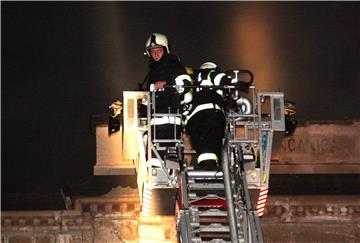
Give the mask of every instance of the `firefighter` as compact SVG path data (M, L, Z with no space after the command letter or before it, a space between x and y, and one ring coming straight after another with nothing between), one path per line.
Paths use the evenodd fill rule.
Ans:
M191 111L190 109L186 115L186 132L189 134L192 147L196 150L197 154L195 157L195 168L201 168L207 170L217 169L221 164L220 158L221 158L222 141L225 131L225 122L226 122L223 105L223 100L224 90L213 88L210 86L219 86L227 84L231 82L226 74L222 72L216 64L211 62L201 64L199 72L194 74L197 78L196 84L197 88L193 90L193 97Z
M185 68L176 55L170 52L168 39L165 35L158 33L152 33L147 40L145 53L149 58L149 71L143 83L142 88L148 91L155 90L155 113L178 113L181 104L184 104L190 102L192 98L189 88L184 88L184 86L190 85L192 81ZM153 117L150 124L156 127L156 139L180 139L181 125L181 117L162 116L164 117ZM176 127L176 131L174 134L174 127ZM173 137L175 133L177 137Z

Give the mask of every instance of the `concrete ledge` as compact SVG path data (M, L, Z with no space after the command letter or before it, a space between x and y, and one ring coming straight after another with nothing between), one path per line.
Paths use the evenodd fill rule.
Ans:
M94 175L136 175L136 170L134 165L128 164L126 165L120 165L122 166L116 165L110 165L94 166Z
M261 220L264 223L273 223L277 222L288 223L312 223L316 222L329 223L338 223L343 222L356 224L360 224L360 196L356 195L348 196L320 195L322 196L270 196L266 206L265 213Z
M305 224L293 223L282 224L276 223L268 223L264 224L261 224L264 240L265 243L293 242L295 243L306 242L322 243L335 242L359 242L360 236L360 228L357 224L345 223L329 223L325 224L313 223L303 223Z
M273 174L315 174L313 173L320 174L355 174L360 173L360 166L357 164L301 164L273 164L272 162L270 169L270 173Z

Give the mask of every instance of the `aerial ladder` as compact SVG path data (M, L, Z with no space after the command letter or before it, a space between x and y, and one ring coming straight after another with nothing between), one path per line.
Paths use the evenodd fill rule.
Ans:
M123 91L124 141L134 148L134 161L137 173L137 179L139 195L142 206L142 215L164 215L175 214L177 222L178 242L264 242L258 217L264 213L269 181L270 163L273 138L276 131L285 131L284 96L282 92L257 92L254 85L250 86L248 92L240 92L235 85L214 87L227 90L229 104L226 110L226 135L223 140L222 159L222 167L214 171L197 170L184 158L197 152L186 148L183 136L176 138L176 131L171 139L158 139L156 135L156 129L151 129L151 119L158 117L166 117L170 119L181 119L181 113L158 113L155 109L155 89L148 92L138 91ZM255 205L251 202L250 190L260 191ZM139 107L146 107L146 116L140 115ZM234 70L235 77L240 70Z
M181 242L263 242L262 232L260 227L259 216L263 214L268 190L272 141L274 131L284 131L284 104L283 93L277 92L262 92L256 93L255 86L250 86L250 97L234 97L238 105L227 110L227 125L222 154L222 170L214 171L199 171L190 166L181 171L182 207L179 213L179 233ZM252 206L249 189L259 189L259 199L256 206Z

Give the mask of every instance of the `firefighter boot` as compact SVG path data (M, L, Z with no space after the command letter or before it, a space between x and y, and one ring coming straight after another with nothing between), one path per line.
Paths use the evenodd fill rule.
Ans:
M199 170L215 171L219 170L220 166L218 166L216 161L214 160L205 160L198 163L194 166L194 169Z

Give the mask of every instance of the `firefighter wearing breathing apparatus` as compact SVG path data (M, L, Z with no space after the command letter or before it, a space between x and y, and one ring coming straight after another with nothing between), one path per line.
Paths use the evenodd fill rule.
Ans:
M222 141L225 131L225 119L223 101L224 91L211 86L220 86L225 85L231 82L226 74L222 72L216 64L211 62L206 62L201 65L198 73L195 73L197 88L193 90L193 98L191 110L185 112L186 118L186 131L189 135L192 146L197 152L196 161L194 167L210 170L220 166L221 162L220 157L221 155Z
M145 53L149 58L149 71L141 87L144 90L151 91L155 90L155 113L177 113L180 105L190 102L192 98L189 88L184 88L184 86L191 85L192 81L185 68L176 55L170 52L169 43L167 38L165 35L158 33L152 33L147 40ZM174 139L174 124L176 124L176 138L180 140L181 124L181 119L177 117L165 116L161 117L153 117L150 124L156 127L156 139Z

